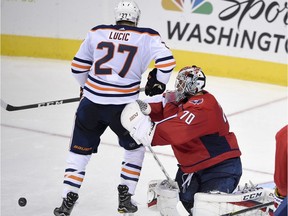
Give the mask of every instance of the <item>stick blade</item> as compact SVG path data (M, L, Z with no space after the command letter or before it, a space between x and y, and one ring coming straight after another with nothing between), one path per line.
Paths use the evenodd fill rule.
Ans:
M7 110L8 105L6 104L8 103L4 102L1 98L1 107L6 110Z

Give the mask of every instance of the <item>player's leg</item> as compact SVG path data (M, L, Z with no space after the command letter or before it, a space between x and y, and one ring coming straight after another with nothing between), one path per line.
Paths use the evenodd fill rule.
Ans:
M124 155L124 159L122 163L121 174L121 179L120 183L118 187L119 197L119 204L118 211L121 212L136 212L138 209L135 203L131 200L131 195L132 197L135 193L136 188L140 175L140 174L142 167L143 157L144 159L145 148L142 146L138 148L133 150L125 150Z
M82 155L76 154L72 152L69 152L67 159L67 166L65 170L64 181L63 180L64 186L64 190L63 188L62 196L63 200L61 205L59 208L55 208L54 213L57 216L65 216L70 215L73 208L79 196L78 197L78 192L84 179L86 166L87 165L89 160L90 160L91 155Z
M145 151L146 151L145 147L138 145L129 134L127 130L123 127L120 121L120 116L124 106L119 106L116 108L115 106L115 115L112 122L111 121L110 128L117 134L119 141L119 145L124 148L124 156L122 164L121 175L121 181L118 187L119 197L119 202L118 211L122 213L127 213L136 212L138 209L131 199L134 194L140 175L144 158Z
M278 204L277 208L274 213L274 216L279 216L284 215L286 214L287 216L287 197L285 197L285 198L280 201L282 202L278 202L279 206Z
M242 168L240 158L236 158L234 159L230 159L216 165L210 168L197 172L200 184L199 191L197 192L202 192L207 193L213 191L218 191L226 193L232 193L236 188L239 182L240 178L242 174ZM191 211L195 213L196 209L195 209ZM209 205L206 207L209 208ZM193 206L194 208L194 204L193 202Z
M101 114L100 110L93 104L88 100L85 97L80 103L76 114L75 123L72 137L70 147L70 151L68 155L66 160L67 164L65 171L64 180L64 186L62 194L63 200L61 205L59 208L55 208L54 215L59 216L69 216L78 198L78 192L81 187L83 181L85 176L86 167L90 159L93 152L97 152L97 149L100 142L100 137L107 127L107 125L101 123L99 115Z
M210 168L191 174L184 173L179 169L176 176L176 180L178 183L180 190L180 195L179 193L180 200L187 211L192 214L194 203L194 197L195 193L200 192L207 192L215 190L221 191L227 193L232 193L237 186L239 182L240 178L242 174L242 168L240 158L236 158L234 159L230 159L225 161Z
M199 191L200 192L220 191L223 192L228 193L232 193L236 188L240 180L242 173L242 167L240 158L234 158L225 161L216 165L212 167L199 172L197 173L200 175L201 181L201 187Z
M198 192L200 185L200 180L197 173L185 173L179 168L177 172L176 177L175 179L179 186L179 190L180 190L179 194L179 198L183 206L190 215L192 215L192 210L194 202L194 194Z

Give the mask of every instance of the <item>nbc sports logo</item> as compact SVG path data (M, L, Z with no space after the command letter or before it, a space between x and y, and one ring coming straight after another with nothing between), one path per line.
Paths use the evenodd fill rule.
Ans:
M206 0L162 0L162 7L167 10L177 11L182 12L190 13L207 14L211 14L213 9L212 4Z

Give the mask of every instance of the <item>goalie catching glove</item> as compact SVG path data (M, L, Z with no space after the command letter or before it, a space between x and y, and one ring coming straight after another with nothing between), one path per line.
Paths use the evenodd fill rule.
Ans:
M123 110L121 116L121 122L124 128L128 130L131 136L139 145L142 144L145 146L150 146L152 141L153 137L156 127L155 123L151 121L150 117L148 115L144 115L138 103L139 102L132 102L134 103L127 104ZM150 106L147 104L149 106L150 110L151 110Z
M157 75L156 77L157 72L157 68L154 68L153 70L149 72L148 79L148 80L145 87L145 94L148 96L153 96L158 94L162 94L165 90L166 89L166 85L163 83L157 80Z

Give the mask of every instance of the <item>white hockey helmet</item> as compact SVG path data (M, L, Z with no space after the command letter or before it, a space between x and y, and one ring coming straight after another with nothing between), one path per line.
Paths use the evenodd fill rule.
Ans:
M201 92L205 86L206 82L206 77L202 70L199 67L195 66L189 66L182 68L179 72L176 78L175 87L176 97L176 101L179 101L189 96L192 96L199 92Z
M121 21L127 21L135 23L137 27L141 12L137 4L132 0L121 0L115 9L115 18L116 22Z

